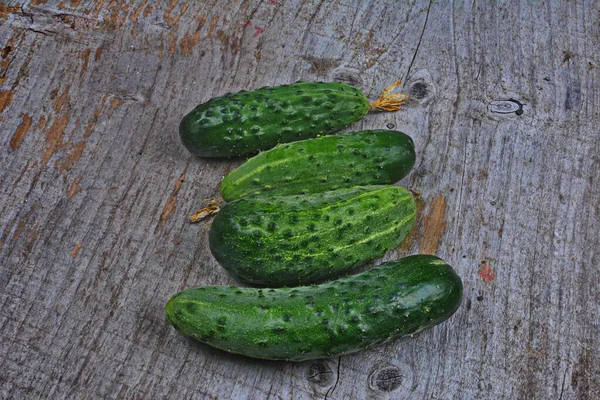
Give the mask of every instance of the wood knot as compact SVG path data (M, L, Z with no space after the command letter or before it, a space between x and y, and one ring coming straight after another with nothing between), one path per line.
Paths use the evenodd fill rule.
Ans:
M393 366L387 366L375 371L370 375L369 382L371 389L383 392L390 392L395 390L402 384L404 377L399 367Z
M430 73L425 69L421 69L412 75L407 85L407 93L411 100L421 105L425 105L431 101L436 95L436 88Z
M310 382L319 386L329 386L333 383L334 377L334 373L332 369L326 363L317 361L310 364L307 374L307 378Z
M429 93L429 89L428 85L423 82L419 81L420 82L416 82L410 86L409 93L410 97L415 98L413 99L421 100L427 97Z

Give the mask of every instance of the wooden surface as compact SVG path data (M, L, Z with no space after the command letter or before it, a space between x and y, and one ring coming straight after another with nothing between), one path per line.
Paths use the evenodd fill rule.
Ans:
M29 1L0 3L0 398L56 398L389 399L600 399L600 228L600 7L598 2L438 2L269 0L170 2L132 1ZM242 161L194 159L180 144L177 129L180 118L198 103L227 92L301 80L341 80L356 85L372 98L397 78L414 100L401 112L369 115L351 129L394 127L413 136L418 154L416 169L400 183L421 193L418 224L410 238L387 259L420 252L437 254L455 266L465 285L464 304L450 321L413 337L323 362L290 363L253 360L220 352L186 339L167 324L162 310L167 299L179 290L196 285L236 283L211 257L206 241L210 220L193 226L186 221L204 199L216 195L219 179Z

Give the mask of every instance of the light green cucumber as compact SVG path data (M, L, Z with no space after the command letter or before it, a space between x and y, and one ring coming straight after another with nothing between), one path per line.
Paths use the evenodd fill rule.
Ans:
M252 194L267 193L271 195L313 193L347 187L366 185L393 184L409 173L415 162L415 150L413 141L409 136L401 132L388 130L368 130L332 136L325 136L279 145L272 149L258 154L227 175L220 185L221 194L227 202Z

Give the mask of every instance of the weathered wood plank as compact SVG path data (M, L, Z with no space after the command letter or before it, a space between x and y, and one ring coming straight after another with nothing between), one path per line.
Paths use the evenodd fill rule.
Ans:
M128 397L259 398L490 398L600 398L600 305L599 234L600 98L598 91L600 56L600 7L596 2L488 3L353 1L236 1L232 2L66 1L32 1L0 3L0 371L0 398ZM418 153L417 167L401 184L421 193L418 225L409 239L386 259L419 252L435 252L455 266L465 283L465 303L449 322L411 338L323 362L293 364L251 360L223 353L186 339L169 327L163 316L164 301L179 290L199 284L235 284L209 253L206 236L210 221L191 226L186 220L204 198L216 196L219 179L242 160L204 160L191 157L178 141L177 126L180 118L196 104L226 92L300 80L346 80L374 96L392 81L401 78L413 99L403 112L369 115L351 129L390 127L402 130L414 137ZM498 113L512 106L519 112Z

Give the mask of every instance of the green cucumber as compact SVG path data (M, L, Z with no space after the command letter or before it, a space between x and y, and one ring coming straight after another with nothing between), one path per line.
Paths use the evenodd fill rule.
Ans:
M415 222L416 208L412 194L402 187L389 185L347 188L305 195L275 196L249 196L227 203L213 221L209 234L209 243L212 253L219 263L238 279L248 283L273 287L309 284L338 275L384 255L386 251L396 248L410 231Z
M270 195L309 193L313 193L345 187L365 185L392 184L398 181L408 174L415 162L415 150L413 140L402 132L386 130L369 130L332 136L325 136L279 145L272 149L258 154L227 175L220 185L221 194L227 202L252 194L257 194L268 191Z
M217 286L198 287L183 291L171 298L164 309L169 322L180 332L206 344L230 352L256 358L299 361L331 357L348 353L422 331L446 320L458 309L462 296L462 281L452 268L439 258L428 255L416 255L383 264L365 272L319 285L294 288L264 289Z
M337 131L364 117L369 112L369 101L359 89L342 83L334 82L298 82L293 84L263 88L252 91L241 91L214 98L196 107L182 119L179 128L180 136L183 144L194 155L202 157L224 157L246 155L274 147L278 143L300 140Z

